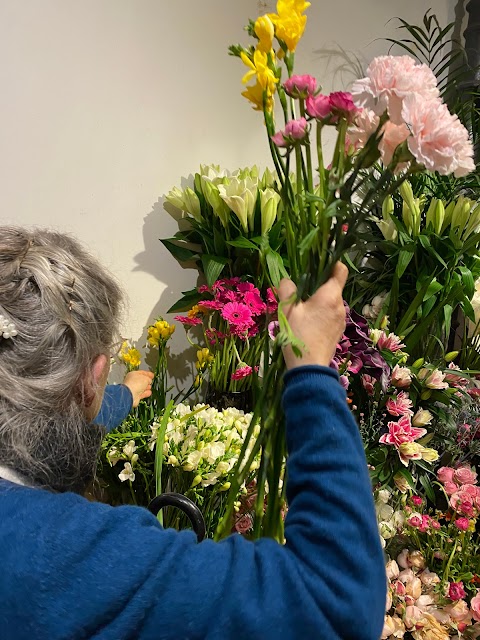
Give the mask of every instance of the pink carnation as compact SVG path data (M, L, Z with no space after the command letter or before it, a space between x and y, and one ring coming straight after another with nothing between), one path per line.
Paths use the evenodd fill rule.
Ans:
M306 98L313 95L317 88L316 79L310 75L306 74L307 75L292 75L283 85L285 92L290 96L296 98Z
M413 415L412 408L413 404L409 397L408 393L404 391L400 391L395 398L389 398L386 404L386 408L389 414L394 416Z
M175 320L185 325L193 326L202 324L202 319L197 317L193 317L181 316L179 315L174 317Z
M296 120L290 120L286 125L284 130L276 133L275 135L271 136L272 141L279 147L287 147L291 146L297 142L304 140L308 133L309 126L305 118L302 117Z
M448 596L451 600L455 601L463 599L467 595L463 587L463 582L459 582L453 582L449 583Z
M352 89L352 93L355 104L362 107L373 110L377 115L382 115L387 109L390 120L395 124L400 125L404 122L402 118L403 100L412 94L417 94L430 99L438 97L439 93L436 77L428 66L424 64L417 64L415 60L409 56L381 56L375 58L367 68L367 76L355 82Z
M402 115L412 134L408 140L408 147L418 162L426 167L430 171L436 171L443 175L453 174L457 177L463 177L475 169L473 158L473 147L466 129L457 116L450 113L447 106L438 99L433 100L417 95L412 95L405 98L402 110Z
M230 324L237 327L243 327L245 330L253 324L252 314L250 309L246 304L235 302L228 302L223 308L221 312L222 317Z
M348 129L347 136L347 146L352 145L356 151L357 150L364 147L370 137L377 129L379 125L379 118L372 110L364 109L360 109L356 115L354 122L354 126Z
M379 150L381 154L382 161L384 165L389 165L392 161L396 149L401 144L409 137L410 133L407 127L404 123L398 125L388 120L382 128L382 138L379 144ZM403 168L403 162L402 166L398 166L397 169Z
M381 436L379 442L383 444L390 444L398 447L402 444L412 442L423 436L427 433L426 429L411 427L410 418L406 416L402 416L397 422L388 422L389 432Z

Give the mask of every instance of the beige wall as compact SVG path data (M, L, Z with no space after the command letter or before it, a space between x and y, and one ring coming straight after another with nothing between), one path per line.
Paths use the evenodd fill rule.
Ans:
M260 5L272 7L275 3L240 0L0 0L0 223L49 226L74 233L91 247L121 280L131 301L124 334L140 340L145 325L157 314L164 313L182 291L195 285L195 272L182 270L157 241L175 231L175 224L162 209L163 194L203 163L216 162L230 168L256 163L266 165L268 158L260 116L252 111L240 95L241 64L226 54L228 44L246 40L242 28L248 17L256 17ZM353 77L347 72L335 73L344 60L328 51L342 48L367 61L389 47L379 38L395 34L394 22L387 23L395 14L417 23L427 8L432 7L442 23L453 18L453 0L337 0L331 3L312 0L306 36L297 54L297 71L317 74L325 89L340 88ZM181 329L175 337L175 350L183 348L184 340Z

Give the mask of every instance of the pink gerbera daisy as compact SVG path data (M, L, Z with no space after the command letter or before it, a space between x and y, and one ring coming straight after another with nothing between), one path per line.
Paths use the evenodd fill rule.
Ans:
M203 300L199 302L200 303L198 304L207 309L218 310L222 309L223 305L223 303L217 300L209 300L203 301Z
M249 376L252 375L253 371L258 372L259 368L258 366L257 366L253 368L249 365L245 365L245 363L241 363L244 365L240 367L232 374L231 378L234 380L239 380Z
M237 286L238 291L241 293L245 293L253 291L259 292L258 291L252 283L246 282L240 282Z
M185 325L189 325L191 326L198 325L202 324L202 319L197 317L190 317L177 315L174 319L179 322L180 322Z
M253 290L245 293L243 301L245 305L246 305L250 308L252 315L260 315L264 313L266 309L266 305L262 300L258 292Z
M241 326L246 329L251 326L254 322L252 318L252 314L250 309L246 304L235 302L228 302L223 308L221 312L222 317L230 324L236 326Z

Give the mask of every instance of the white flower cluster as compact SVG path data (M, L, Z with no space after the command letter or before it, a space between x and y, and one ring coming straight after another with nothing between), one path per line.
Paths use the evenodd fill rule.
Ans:
M18 334L16 327L13 322L9 321L7 318L0 314L0 336L6 339L14 337Z
M382 547L385 548L386 543L385 541L393 537L403 526L405 521L405 517L403 511L399 510L395 511L392 506L388 504L391 497L391 491L388 489L381 489L377 494L375 504L378 525Z
M137 447L134 440L131 440L125 445L121 451L114 447L109 450L107 454L107 459L111 466L113 466L120 460L127 460L124 464L124 468L118 476L122 483L128 480L133 482L135 479L135 474L133 470L133 465L138 461L138 454L135 453Z
M203 404L196 405L193 409L185 404L179 404L174 408L167 426L163 448L163 453L167 465L180 468L187 472L196 472L191 486L201 485L203 487L214 485L226 478L235 465L251 421L252 413L247 414L235 408L230 408L220 411ZM150 445L151 449L155 448L159 423L155 423L151 426L152 434ZM224 482L221 488L226 491L230 486L228 482ZM258 465L258 459L251 466L252 472ZM255 426L254 436L258 435L259 426Z

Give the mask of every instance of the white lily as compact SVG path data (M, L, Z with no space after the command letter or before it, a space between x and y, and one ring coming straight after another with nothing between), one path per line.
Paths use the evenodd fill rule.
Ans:
M248 233L249 227L253 230L253 218L257 196L258 187L256 182L250 178L245 178L243 181L233 177L228 184L218 184L218 190L221 198L238 217L245 232Z

